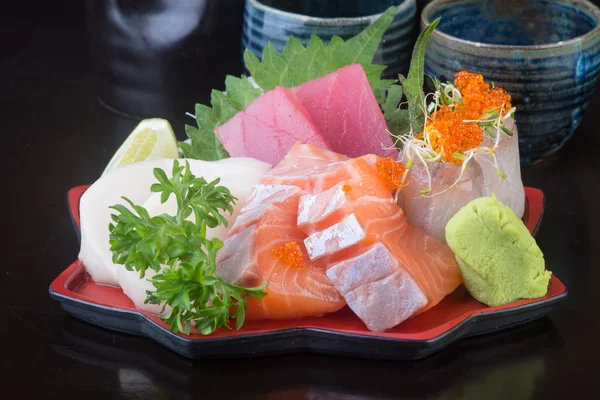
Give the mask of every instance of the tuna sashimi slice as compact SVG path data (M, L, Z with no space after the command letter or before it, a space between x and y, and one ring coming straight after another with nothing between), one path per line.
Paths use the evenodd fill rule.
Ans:
M293 88L293 92L305 106L317 127L331 146L333 150L350 157L357 157L368 154L397 157L398 153L388 132L385 120L363 68L360 64L352 64L315 80L310 81Z
M260 300L250 297L247 303L246 319L286 319L320 315L337 311L345 305L345 301L335 289L327 276L324 268L310 261L303 245L306 234L296 227L297 212L299 199L305 192L296 187L288 186L256 185L240 215L217 257L217 274L229 282L245 286L255 286L268 282L267 295ZM304 268L298 268L287 264L274 256L271 251L291 241L297 243L303 253ZM252 213L251 218L243 218L248 213Z
M289 88L277 87L254 100L246 109L235 114L228 122L216 128L215 133L225 148L232 157L252 157L275 165L285 156L295 143L300 142L313 144L328 149L329 145L313 122L312 118L302 104Z

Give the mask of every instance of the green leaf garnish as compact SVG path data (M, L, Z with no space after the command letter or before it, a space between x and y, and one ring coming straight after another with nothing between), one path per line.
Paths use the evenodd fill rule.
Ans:
M333 72L345 66L357 63L362 65L375 95L379 102L383 100L383 92L394 80L381 80L381 74L385 66L375 65L371 63L382 38L398 11L396 7L392 6L387 9L376 21L357 35L345 41L336 35L326 45L318 36L312 35L305 48L295 37L289 39L283 51L280 54L270 42L263 51L261 61L248 48L244 54L244 61L254 80L263 90L268 91L278 86L293 87Z
M373 23L357 35L345 41L335 35L326 45L317 35L313 35L305 47L294 37L290 38L281 54L270 42L266 46L260 59L248 49L244 54L244 61L254 81L264 91L272 90L277 86L292 87L316 79L350 64L359 63L363 68L375 96L382 108L389 132L396 137L407 134L419 121L424 121L424 116L419 117L417 111L424 107L416 104L425 97L422 92L425 47L430 33L436 26L438 19L420 36L414 51L408 78L403 85L404 89L394 84L395 80L382 79L381 75L387 66L372 64L372 60L385 32L391 24L398 11L397 7L391 6ZM229 156L214 133L214 129L226 122L236 113L246 108L261 92L244 77L240 79L228 76L226 80L226 92L213 91L211 98L211 107L197 106L196 113L198 128L186 127L186 132L192 143L180 143L184 157L206 160L217 160ZM403 94L408 98L409 110L399 110L398 106Z
M397 113L399 105L403 96L403 91L401 86L397 85L391 85L388 90L385 101L382 105L382 110L384 114L390 116Z
M382 109L389 132L395 137L401 136L410 130L408 110L399 108L400 103L403 96L403 90L401 85L391 85L386 92L384 98L384 102L382 105ZM397 140L395 142L398 149L401 150L401 142Z
M504 126L505 125L501 123L500 126L501 130L507 135L512 137L513 136L513 132L509 129Z
M451 157L458 160L463 161L467 158L466 157L465 155L461 153L455 152L456 153L452 153Z
M485 129L489 136L494 139L496 138L496 128L491 126L485 126Z
M146 303L170 306L171 310L163 319L173 332L183 332L189 335L192 324L204 334L209 334L219 327L230 329L230 319L236 319L236 329L240 328L244 322L247 296L263 298L266 284L253 288L245 288L228 283L216 275L216 254L224 243L218 239L207 239L205 230L221 225L227 226L227 221L221 212L232 213L235 200L227 188L218 185L219 179L209 182L192 174L188 163L182 168L175 159L170 180L162 169L156 167L154 174L158 182L151 186L151 192L160 193L162 203L173 195L177 202L177 215L162 214L151 218L146 210L125 198L130 208L123 205L111 206L117 212L111 216L113 222L109 226L109 237L114 263L123 265L126 269L138 271L142 279L149 267L158 273L150 280L156 289L148 292Z
M252 86L246 77L238 78L231 76L226 76L226 92L213 90L211 94L211 107L203 105L196 105L196 119L198 128L186 124L186 134L191 139L191 143L179 142L184 158L212 161L230 157L214 132L215 128L226 122L236 113L244 108L260 95L260 90Z
M449 105L453 104L453 99L447 96L447 95L442 85L442 82L436 77L430 77L433 83L435 91L440 93L440 99L442 104L445 105Z
M400 76L400 82L403 88L408 103L409 119L409 125L415 135L423 130L426 114L424 102L425 96L423 91L424 77L424 63L427 45L430 35L439 23L440 17L429 25L419 36L414 47L408 75L408 77Z

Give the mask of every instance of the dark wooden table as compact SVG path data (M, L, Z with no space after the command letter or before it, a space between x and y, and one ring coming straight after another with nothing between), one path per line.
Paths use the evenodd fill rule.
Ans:
M305 354L256 359L194 362L182 358L149 341L104 330L70 318L48 295L48 284L77 257L79 246L67 213L66 191L74 186L95 181L115 150L138 121L109 112L96 99L96 83L89 52L82 4L67 6L49 2L44 6L22 3L14 13L0 13L0 165L2 248L0 275L0 398L143 398L330 398L363 399L387 398L472 399L502 399L595 398L600 388L600 303L598 250L600 246L600 93L595 98L573 140L556 155L542 164L523 168L524 184L541 188L547 196L547 209L538 239L550 269L568 286L570 295L560 307L541 320L505 332L464 340L429 358L415 362L386 362ZM207 102L210 87L221 88L225 72L240 73L238 38L235 34L221 39L225 50L208 46L206 63L197 67L204 78L193 94L198 102ZM185 111L193 110L193 105L171 117L181 139Z

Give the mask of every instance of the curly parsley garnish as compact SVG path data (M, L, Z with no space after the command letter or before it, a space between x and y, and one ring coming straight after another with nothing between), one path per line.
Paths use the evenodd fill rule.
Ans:
M192 325L203 334L209 334L219 327L230 329L230 319L236 319L236 330L244 324L247 295L262 299L266 284L253 288L245 288L228 283L216 275L216 255L224 243L217 238L207 239L205 230L222 225L227 226L227 221L220 211L232 213L235 199L226 187L218 186L219 179L209 182L192 174L188 161L183 168L175 159L170 180L161 168L154 168L154 175L159 181L151 186L151 192L161 193L161 202L166 202L172 194L177 202L177 214L172 216L165 214L151 217L146 209L124 198L131 208L121 205L111 206L117 213L111 216L114 223L109 224L111 249L114 263L123 265L126 269L138 271L142 279L148 267L158 273L150 280L157 290L148 292L147 303L172 307L170 311L163 319L173 332L190 333Z

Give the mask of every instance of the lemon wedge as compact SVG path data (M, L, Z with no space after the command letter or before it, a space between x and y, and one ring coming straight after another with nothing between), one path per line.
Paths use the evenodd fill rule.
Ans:
M177 140L171 126L167 120L155 118L142 120L119 148L113 156L102 174L102 176L117 168L126 165L146 160L153 160L169 158L179 158L179 154Z

